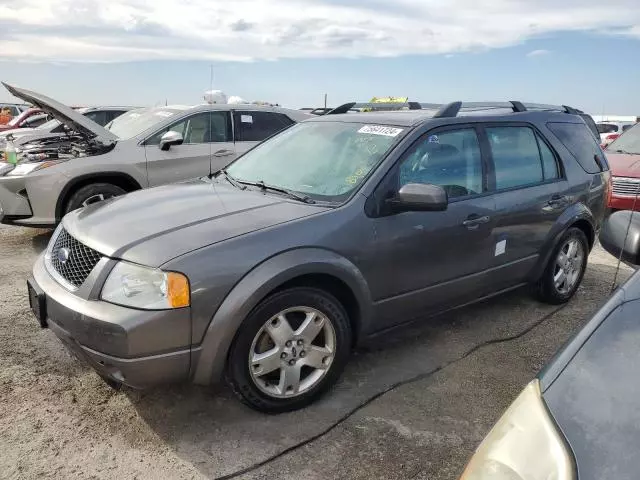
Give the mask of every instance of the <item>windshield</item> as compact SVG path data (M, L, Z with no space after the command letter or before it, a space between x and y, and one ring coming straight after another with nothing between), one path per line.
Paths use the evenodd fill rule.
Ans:
M304 194L316 200L334 202L344 201L355 191L391 148L403 135L406 129L396 127L337 122L307 122L296 125L281 133L250 151L228 167L227 172L239 182L260 182Z
M612 142L607 148L608 151L620 151L625 153L640 154L640 122L628 130L622 135Z
M117 136L122 139L127 139L132 138L142 133L156 124L161 122L175 115L182 110L167 108L145 108L130 111L116 118L104 127Z

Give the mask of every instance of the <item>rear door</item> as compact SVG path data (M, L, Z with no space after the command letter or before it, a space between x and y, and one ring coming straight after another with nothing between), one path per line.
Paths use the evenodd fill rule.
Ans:
M543 246L555 222L569 204L569 199L563 195L560 185L563 181L557 154L539 132L527 124L503 124L485 125L483 138L489 150L491 162L490 188L495 191L494 197L496 205L495 247L492 257L492 282L501 289L523 281L536 265ZM584 126L586 134L590 135Z
M271 136L276 133L288 127L294 123L291 119L282 113L266 111L254 111L248 110L234 110L234 130L237 154L240 155Z
M224 158L227 163L235 158L235 152L231 134L231 121L228 111L212 111L195 113L181 119L157 132L145 142L145 148L149 185L153 186L195 178L207 175L211 172L213 154L217 152L225 152ZM181 133L184 139L184 144L173 146L164 151L159 148L160 139L167 131L175 131Z

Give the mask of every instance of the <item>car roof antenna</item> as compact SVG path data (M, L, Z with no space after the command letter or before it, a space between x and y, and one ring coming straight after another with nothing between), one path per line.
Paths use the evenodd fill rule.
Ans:
M637 202L640 195L640 183L639 183L635 193L634 200L631 210L623 244L619 254L616 268L613 281L611 288L612 293L617 287L617 283L620 270L625 247L629 236L633 218L634 214L636 211ZM631 170L639 164L640 164L640 160L638 160L631 165Z

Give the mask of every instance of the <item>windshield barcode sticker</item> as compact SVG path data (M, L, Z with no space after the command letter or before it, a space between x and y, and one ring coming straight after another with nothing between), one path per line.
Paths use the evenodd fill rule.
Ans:
M385 136L394 137L398 136L404 129L399 128L382 126L374 125L366 125L358 130L358 133L362 133Z

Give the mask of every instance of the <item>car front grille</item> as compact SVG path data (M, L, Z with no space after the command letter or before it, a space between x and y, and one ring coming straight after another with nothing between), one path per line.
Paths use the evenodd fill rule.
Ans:
M631 179L627 178L613 177L613 194L619 196L634 196L640 192L640 179Z
M51 266L55 272L70 284L77 288L81 286L102 257L101 254L83 244L73 237L63 228L62 228L49 253Z

